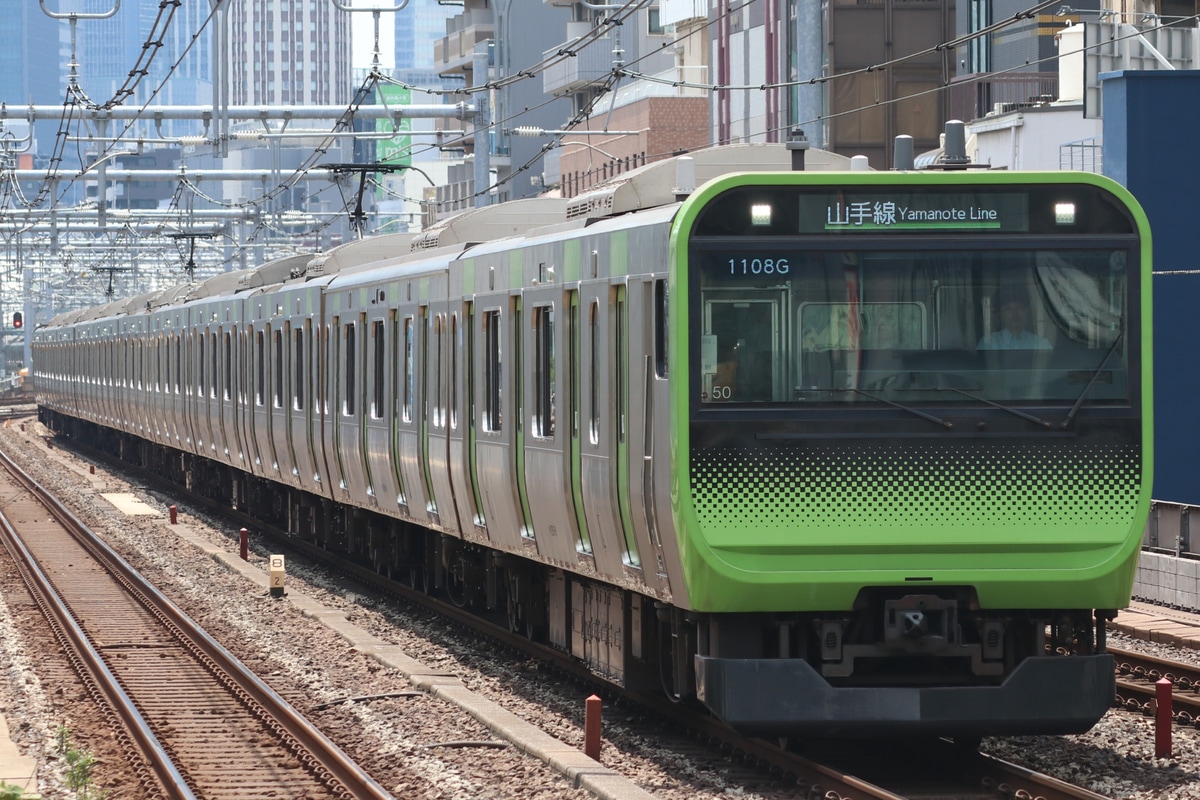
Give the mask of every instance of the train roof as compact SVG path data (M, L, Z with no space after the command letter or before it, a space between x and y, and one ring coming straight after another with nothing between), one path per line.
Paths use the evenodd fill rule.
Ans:
M464 245L501 239L526 234L530 228L563 221L568 201L562 198L548 197L535 197L516 200L468 210L442 221L419 234L411 244L412 251L422 251L454 245Z
M307 279L338 272L345 268L354 267L379 261L409 252L411 243L419 235L412 233L396 233L369 237L345 243L322 253L314 254L307 263L304 274Z
M577 196L570 201L566 210L566 219L599 219L677 202L700 185L722 175L735 172L775 172L792 170L792 153L785 145L773 143L746 143L710 148L643 165ZM851 169L851 159L825 150L809 149L805 155L805 171L845 171Z

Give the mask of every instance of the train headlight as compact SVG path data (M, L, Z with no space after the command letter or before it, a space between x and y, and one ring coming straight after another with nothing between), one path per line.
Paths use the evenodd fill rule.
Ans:
M766 226L771 224L772 208L769 204L753 204L751 207L751 219L752 225L759 226Z
M1055 203L1055 220L1057 225L1071 225L1075 224L1076 218L1076 211L1075 204L1070 202Z

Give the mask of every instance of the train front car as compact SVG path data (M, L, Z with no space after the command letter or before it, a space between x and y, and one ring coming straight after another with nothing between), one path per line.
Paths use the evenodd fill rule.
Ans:
M1110 708L1114 693L1113 659L1104 652L1104 623L1127 604L1150 499L1150 240L1145 215L1123 187L1094 174L920 173L730 175L706 185L684 204L673 230L672 362L687 367L688 378L673 385L674 510L690 606L696 620L695 693L715 714L741 731L765 734L856 735L887 731L960 736L1084 732Z

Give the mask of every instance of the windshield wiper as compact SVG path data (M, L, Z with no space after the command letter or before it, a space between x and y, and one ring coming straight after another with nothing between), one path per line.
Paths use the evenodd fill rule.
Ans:
M937 387L937 391L952 391L958 393L981 403L1004 411L1048 429L1052 427L1050 422L1041 418L1012 407L997 403L981 396L953 387Z
M1082 405L1085 398L1099 377L1101 372L1123 338L1125 332L1122 329L1100 362L1097 366L1072 407L1058 426L1064 430L1068 428Z
M892 401L863 390L851 387L834 389L834 391L847 392L851 392L865 396L872 400L884 403L939 425L949 430L954 428L953 422L922 411L918 409Z

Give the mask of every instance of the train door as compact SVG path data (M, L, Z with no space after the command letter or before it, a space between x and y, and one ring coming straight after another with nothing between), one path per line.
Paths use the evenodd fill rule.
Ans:
M473 304L468 302L457 308L451 308L449 318L449 336L450 348L448 369L449 387L447 428L449 472L452 498L456 506L459 529L464 536L476 537L476 528L483 525L477 510L477 497L472 466L471 451L473 447L470 404L472 394L471 371L473 360Z
M427 388L425 396L425 449L424 468L431 499L431 506L441 527L449 531L462 532L457 517L457 510L450 480L449 443L450 404L452 377L450 372L452 344L450 320L452 315L447 303L430 304L430 316L428 323L429 339L427 343L424 375Z
M227 324L218 327L215 335L212 340L213 354L213 382L216 393L215 401L219 432L217 457L227 463L236 464L237 439L236 410L232 402L232 377L230 359L231 330Z
M670 482L664 481L656 487L655 461L657 439L655 417L666 413L668 399L666 381L660 378L656 354L658 345L665 336L665 320L659 316L664 307L655 298L661 299L662 280L645 279L630 283L626 295L626 365L625 438L627 445L625 460L626 474L622 487L623 494L628 497L628 518L641 560L643 582L662 592L669 591L666 562L659 526L659 508L655 507L656 495L666 493ZM671 519L668 506L665 519Z
M254 458L253 427L253 416L251 376L251 354L253 338L253 324L248 322L247 315L243 314L240 318L232 344L234 353L233 363L234 373L233 391L235 412L238 420L239 439L236 444L237 450L237 464L240 469L251 472Z
M277 445L278 450L286 453L285 462L281 467L279 474L282 481L299 488L303 487L299 466L301 449L297 447L296 428L296 417L304 413L297 408L297 374L292 362L296 354L295 335L299 329L294 321L288 320L282 324L279 359L279 376L280 386L276 413L279 418L278 428L282 443Z
M223 332L221 345L222 349L222 390L223 402L227 405L230 431L230 436L226 441L229 463L240 468L245 468L244 421L240 406L240 390L241 383L238 379L240 367L240 326L235 323Z
M525 367L523 372L525 407L523 483L539 555L560 562L574 564L578 559L569 473L565 460L565 441L569 439L570 424L560 418L562 371L560 367L562 295L553 288L526 292Z
M248 329L248 372L246 376L249 386L246 400L247 418L248 467L253 474L260 476L266 475L266 466L263 462L269 457L265 449L264 438L267 426L265 403L266 387L266 360L267 334L265 323L256 319Z
M378 304L373 316L367 320L368 329L366 359L365 436L364 449L371 501L389 514L396 514L399 492L392 460L393 404L391 400L391 385L395 380L395 373L387 367L394 360L391 356L397 317L397 311Z
M516 439L514 418L516 373L512 366L516 359L509 345L513 337L507 329L513 317L506 305L509 301L504 295L478 299L481 304L478 317L480 347L477 370L479 377L475 402L477 411L474 466L480 501L479 507L486 524L488 538L495 545L512 551L522 547L523 519L516 483L512 478Z
M398 389L397 442L395 455L404 493L403 502L411 518L422 523L429 521L432 512L424 470L424 428L425 422L424 397L425 373L424 369L425 339L424 328L428 313L428 306L404 308L400 322L400 347L397 353L397 370L401 377Z
M566 409L565 422L569 425L568 440L569 486L577 538L576 547L579 553L592 556L593 550L588 529L582 487L581 451L582 445L582 335L580 293L577 289L568 292L566 303L567 320L566 341L567 372L565 377L566 395Z
M270 327L269 364L270 401L268 411L270 431L268 439L270 443L272 466L271 474L276 479L290 484L294 482L291 467L295 460L291 454L288 439L289 428L287 424L285 398L287 391L285 349L287 326L282 319L277 318Z
M612 286L595 282L581 285L581 393L580 478L587 531L597 569L603 575L622 577L624 570L624 534L619 513L615 477L617 405L613 400L614 380L614 327Z

